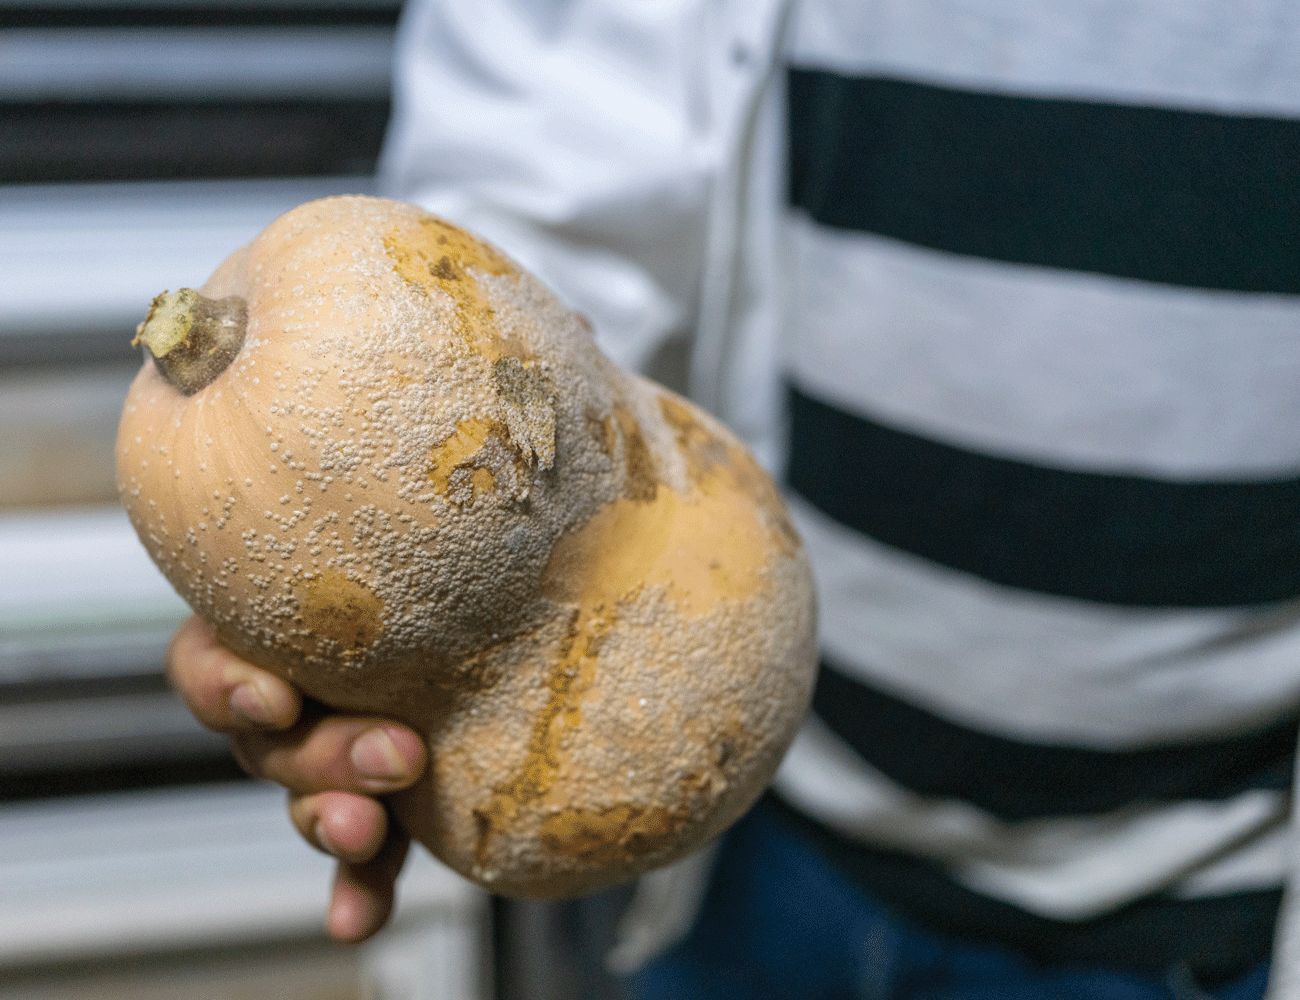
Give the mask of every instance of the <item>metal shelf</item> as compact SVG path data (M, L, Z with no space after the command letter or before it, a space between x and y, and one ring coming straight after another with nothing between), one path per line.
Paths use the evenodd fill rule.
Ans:
M318 937L334 863L302 843L285 819L283 791L275 786L252 784L95 797L0 808L0 969L94 957ZM482 995L487 895L416 848L399 883L399 903L391 930L377 940L368 958L376 978L391 975L423 989L410 995L445 1000L465 1000Z
M163 93L170 102L198 99L383 98L388 94L394 29L383 26L268 27L42 28L13 29L0 32L0 101L54 102L93 99L100 102L156 99Z
M0 186L0 272L7 277L0 284L0 364L106 357L131 358L129 342L153 297L163 290L201 284L230 252L246 243L278 216L302 202L329 195L372 192L375 183L369 175L315 178Z

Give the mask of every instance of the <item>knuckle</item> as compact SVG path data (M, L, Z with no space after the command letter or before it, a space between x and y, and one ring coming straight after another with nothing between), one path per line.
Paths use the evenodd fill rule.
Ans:
M320 849L324 849L323 845L319 843L316 835L316 827L319 821L319 808L316 796L292 794L289 795L288 811L291 822L297 831L307 842Z
M298 795L312 795L340 785L340 780L335 774L337 767L333 759L339 751L332 752L329 744L319 738L320 725L303 726L281 733L266 733L252 732L239 735L239 743L245 750L258 776L279 784Z
M196 641L192 619L178 631L169 648L166 661L166 672L170 683L194 714L205 724L210 725L222 719L223 688L225 684L224 671L212 645Z

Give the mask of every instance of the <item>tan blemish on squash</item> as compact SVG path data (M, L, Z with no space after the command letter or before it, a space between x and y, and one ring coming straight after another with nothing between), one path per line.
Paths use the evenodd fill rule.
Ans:
M497 276L517 276L518 271L511 262L488 244L447 222L430 216L423 216L416 225L398 223L383 240L384 249L398 275L411 287L424 293L439 292L447 294L456 306L459 333L471 348L492 363L505 356L521 357L526 354L520 342L502 335L488 293L473 272Z
M659 400L661 412L674 433L681 453L686 461L687 474L694 485L712 496L720 490L738 491L753 500L768 522L772 541L785 556L792 557L800 550L801 542L776 489L769 477L746 450L724 440L715 434L688 409L675 399L660 394Z
M684 497L664 487L651 502L638 502L621 497L604 506L581 528L562 536L554 547L542 579L543 593L559 601L578 601L583 608L614 604L643 587L664 588L670 600L685 614L695 618L710 613L722 600L742 600L767 586L763 574L767 553L763 531L745 508L744 498L723 496L706 503Z
M418 222L424 238L423 247L432 253L435 247L455 262L452 267L472 266L489 274L500 276L517 274L515 264L486 242L478 239L467 231L449 222L431 215L423 215Z
M475 467L470 474L469 481L474 500L486 493L492 492L496 485L496 478L489 469L482 467Z
M541 831L542 842L550 851L594 865L610 865L625 862L628 857L637 857L652 853L671 842L689 819L687 810L621 803L601 809L571 807L550 815L543 820Z
M428 477L435 493L445 497L449 502L462 507L472 503L485 494L499 492L511 499L522 499L527 493L527 485L532 466L512 440L509 428L500 421L472 418L461 422L449 437L433 449ZM507 476L509 483L503 483L502 478Z
M479 453L490 436L504 437L509 431L497 421L472 418L458 423L453 433L432 451L432 459L428 477L435 491L440 494L445 494L450 486L450 477L455 470L468 464Z
M795 558L801 549L802 543L790 519L787 511L772 481L748 451L732 446L728 450L731 479L736 488L754 500L767 517L772 542L785 557Z
M686 461L686 472L691 481L698 486L714 476L718 465L727 461L727 444L712 433L681 403L668 396L659 396L661 412L674 433L681 453Z
M555 809L542 820L541 841L552 852L592 864L611 864L656 853L672 843L702 804L712 801L729 783L719 770L690 772L680 776L672 787L671 806L617 803L604 807L583 807L571 806Z
M346 654L362 651L371 647L382 629L381 620L383 601L371 590L358 580L350 579L336 570L328 569L320 572L305 582L305 594L301 602L302 624L313 634L334 641Z
M613 415L623 441L626 482L624 494L628 499L639 502L649 502L654 500L658 489L658 480L652 455L639 424L627 406L621 403L615 403Z
M549 692L546 704L533 722L524 763L511 778L494 788L490 806L475 811L478 828L476 855L481 866L490 852L490 836L507 828L521 808L538 802L551 791L562 771L561 755L567 734L577 729L581 722L580 699L591 687L595 679L600 648L613 623L602 607L577 610L548 679Z
M603 607L579 613L567 640L561 657L552 667L549 679L550 690L546 706L534 721L529 743L528 758L521 772L499 789L521 804L541 798L550 790L561 769L560 755L565 734L580 725L581 714L578 702L594 681L600 647L613 624L603 613Z

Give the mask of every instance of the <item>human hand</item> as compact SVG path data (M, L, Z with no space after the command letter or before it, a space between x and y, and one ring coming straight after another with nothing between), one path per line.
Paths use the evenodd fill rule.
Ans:
M167 673L171 683L203 726L230 735L238 760L251 775L279 783L289 790L289 815L296 829L309 843L339 860L325 924L331 937L344 942L360 942L380 930L392 910L394 886L409 845L409 838L391 819L377 796L409 787L421 774L427 761L423 741L412 730L386 719L332 713L309 702L292 685L242 660L218 645L211 628L195 616L179 628L167 655Z

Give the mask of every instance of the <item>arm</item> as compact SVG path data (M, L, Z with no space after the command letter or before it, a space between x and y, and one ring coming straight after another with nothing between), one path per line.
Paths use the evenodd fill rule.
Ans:
M703 0L678 0L649 4L612 0L416 0L408 5L399 36L394 85L394 112L379 173L385 194L426 207L498 244L593 321L602 349L625 368L641 369L663 342L691 327L703 253L706 202L717 153L706 60L717 15L708 17Z

